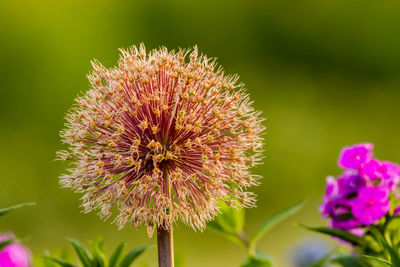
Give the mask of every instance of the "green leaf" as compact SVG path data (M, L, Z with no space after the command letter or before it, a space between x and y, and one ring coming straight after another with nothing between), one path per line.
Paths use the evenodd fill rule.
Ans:
M225 233L224 229L221 225L214 221L211 221L207 223L207 227L208 226L221 233Z
M10 244L15 240L13 239L10 239L0 242L0 251L5 247Z
M243 243L238 236L238 234L236 233L226 232L224 228L216 222L214 221L212 221L207 224L207 226L208 226L215 230L220 234L235 244L244 245Z
M92 263L91 257L88 251L77 241L71 238L68 238L68 239L72 245L78 256L84 267L90 267Z
M310 227L300 224L298 225L300 226L311 231L312 231L340 238L341 239L351 243L351 244L363 247L367 247L367 242L363 239L355 235L351 234L348 232L342 230L325 227Z
M397 250L394 249L386 240L381 232L379 231L375 228L371 228L370 230L373 235L374 233L375 238L379 241L385 252L389 257L390 255L391 264L394 266L400 266L400 256Z
M46 259L59 265L63 267L74 267L76 266L71 264L58 259L50 256L45 256L45 260Z
M92 243L91 246L92 253L93 257L92 263L94 266L101 267L105 267L106 265L106 259L104 251L104 243L103 239L99 237L97 242Z
M343 256L332 259L328 262L333 263L339 264L343 267L371 267L371 264L370 264L361 258L350 256Z
M277 213L271 217L266 220L255 233L251 236L250 241L250 243L254 244L256 243L267 233L276 225L285 219L299 211L303 206L305 202L303 201L289 208Z
M367 255L363 255L363 257L371 261L372 262L374 262L380 264L380 266L385 267L390 267L392 266L391 262L388 261L384 259L372 256Z
M130 266L130 264L144 252L149 248L154 246L150 244L148 244L143 246L142 246L135 249L131 251L125 256L121 262L120 267L126 267Z
M384 248L384 249L390 256L391 261L394 266L400 266L400 257L397 251L392 248L387 242L382 240L382 245Z
M23 203L19 204L6 208L0 209L0 217L7 214L12 211L22 207L28 206L32 206L37 204L35 203L31 202L29 203Z
M232 233L236 233L242 229L244 225L245 220L244 209L242 208L232 208L228 206L225 202L221 201L219 203L221 214L217 216L216 220L215 221L223 228L225 232Z
M264 256L259 254L255 255L252 255L247 258L245 262L245 263L242 264L241 267L272 267L272 263L271 260Z
M110 258L109 263L109 267L113 267L117 264L119 259L122 254L122 253L126 246L126 243L121 243L116 249Z

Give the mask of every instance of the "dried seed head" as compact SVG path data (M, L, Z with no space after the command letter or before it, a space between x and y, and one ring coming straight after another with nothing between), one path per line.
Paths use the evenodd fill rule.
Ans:
M214 60L198 54L197 46L191 52L187 50L169 51L164 47L146 54L144 45L121 51L118 67L107 69L97 62L93 62L94 71L88 76L91 83L91 89L76 99L76 103L66 116L66 127L61 133L62 139L69 147L69 151L58 152L60 160L71 160L73 167L60 177L60 185L84 193L82 206L86 212L97 210L103 219L111 216L114 205L120 210L115 220L121 229L129 221L134 227L145 226L150 236L157 225L171 227L179 219L195 229L203 230L207 221L212 220L218 212L217 200L221 199L245 207L254 206L255 195L246 191L249 186L256 185L259 177L250 173L250 168L261 160L263 127L260 113L254 110L242 84L237 84L238 76L226 76Z

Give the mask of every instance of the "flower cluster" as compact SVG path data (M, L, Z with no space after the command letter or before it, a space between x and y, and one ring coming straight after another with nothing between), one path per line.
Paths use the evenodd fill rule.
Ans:
M388 214L396 211L391 210L390 196L397 197L400 178L399 166L391 162L383 161L373 158L373 144L359 144L349 147L345 147L341 152L338 163L344 171L336 180L334 177L327 177L327 187L323 202L320 207L323 217L330 217L330 227L345 230L357 235L364 235L364 226L376 223L383 217Z
M247 187L258 184L258 176L251 173L249 169L261 160L262 142L260 135L264 129L260 112L254 110L242 84L237 83L238 77L226 75L214 60L199 54L196 46L192 52L186 50L172 51L163 48L146 53L145 46L141 46L122 51L117 67L106 68L97 62L93 63L94 71L89 77L91 89L76 99L76 104L68 114L66 128L61 134L64 142L69 145L69 151L59 151L59 158L73 163L68 174L60 176L62 186L85 193L82 199L85 211L99 210L99 215L104 219L112 215L112 211L118 209L117 224L122 228L128 221L136 228L144 224L150 236L156 226L170 228L179 219L195 229L203 229L206 222L214 218L218 211L217 201L221 199L238 206L254 206L254 194L247 191Z

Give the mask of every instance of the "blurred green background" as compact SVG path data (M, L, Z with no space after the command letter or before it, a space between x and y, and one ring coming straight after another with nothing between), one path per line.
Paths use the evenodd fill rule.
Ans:
M303 199L310 199L306 207L298 214L276 228L260 243L260 248L275 258L279 266L291 266L288 252L292 246L311 234L293 225L298 221L311 225L324 225L317 208L324 190L325 176L340 174L335 161L342 146L365 141L374 142L377 158L400 162L399 116L400 112L400 3L396 1L367 0L307 1L282 0L264 1L221 1L213 0L179 1L70 1L41 0L23 1L0 0L0 162L1 176L0 185L1 207L27 201L37 201L37 206L16 211L0 221L0 231L13 230L39 256L46 249L57 251L67 246L66 236L75 237L83 241L103 235L110 251L121 241L127 241L131 248L150 241L143 230L135 231L128 227L121 231L109 221L101 222L95 214L80 214L79 195L58 187L58 176L66 166L62 163L54 161L56 151L63 148L58 135L64 123L63 117L76 95L88 88L87 74L90 70L90 60L96 58L108 66L114 66L118 57L118 48L144 42L149 50L164 45L171 49L190 47L197 44L201 51L218 59L228 73L239 73L257 107L263 111L268 129L265 138L265 164L255 170L264 176L262 185L254 190L258 193L258 208L248 210L247 228L251 231L268 216ZM181 224L176 230L176 255L189 266L238 266L245 256L244 252L211 230L197 234ZM138 266L146 261L151 267L156 265L156 250L152 250L139 259Z

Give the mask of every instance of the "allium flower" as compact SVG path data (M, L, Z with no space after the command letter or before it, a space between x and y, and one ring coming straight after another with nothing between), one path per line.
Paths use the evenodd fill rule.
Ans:
M332 177L328 177L326 182L327 188L320 210L323 217L328 217L330 220L329 224L333 228L345 230L356 235L363 235L365 232L365 226L375 223L388 214L400 214L400 208L390 211L390 206L389 195L392 194L398 198L400 191L398 186L400 182L400 174L398 165L387 161L382 162L372 157L373 144L359 144L353 146L344 148L341 153L339 160L340 167L344 168L344 172L336 179Z
M59 152L59 159L71 160L72 166L68 173L60 177L61 185L83 193L83 207L86 212L97 210L102 218L109 218L114 208L120 209L116 221L121 229L128 221L135 227L146 226L150 236L156 226L171 227L179 219L195 229L204 229L206 221L211 220L218 213L217 200L222 199L233 205L249 207L254 205L255 197L247 188L257 184L258 176L251 174L249 170L261 159L262 141L260 135L264 129L261 123L260 112L254 110L242 84L237 84L238 76L226 76L215 61L199 54L196 46L192 52L180 49L177 53L163 48L146 53L145 48L142 44L139 49L135 47L123 51L116 67L107 69L98 62L93 62L94 71L89 76L91 89L76 99L76 105L68 112L66 128L61 135L70 150Z
M372 153L373 145L368 143L364 144L355 145L351 147L345 147L341 152L338 163L341 168L348 169L357 169L364 163L371 159L373 154Z
M365 225L369 225L374 223L384 216L389 211L390 205L388 198L388 191L381 187L375 187L366 187L362 188L358 194L357 198L354 199L352 206L352 212L354 216L358 219L358 221Z
M30 267L31 265L31 256L29 250L24 246L18 243L11 243L0 250L0 267ZM7 234L3 234L1 235L0 236L0 242L2 242L8 240L8 239L13 238L13 235Z

